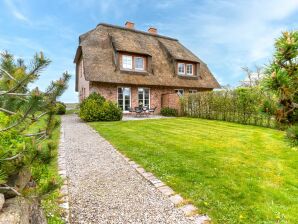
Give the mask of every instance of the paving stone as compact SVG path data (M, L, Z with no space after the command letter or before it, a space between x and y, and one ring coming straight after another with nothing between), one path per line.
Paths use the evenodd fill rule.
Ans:
M146 171L142 168L140 167L135 170L140 173L141 173L141 174L145 172Z
M190 204L186 204L188 205L185 205L179 208L184 212L184 214L187 216L189 216L194 214L197 210L197 209L194 205Z
M171 195L170 199L176 206L182 203L184 200L179 194L177 194L172 196Z
M164 195L169 196L174 194L174 192L170 187L166 186L163 186L158 188Z
M58 206L64 209L69 209L69 203L66 202L61 204Z
M154 183L154 186L157 188L159 188L166 185L162 182L157 182L159 183Z
M195 224L205 224L210 222L212 220L206 215L201 215L203 216L197 215L199 216L196 216L194 220L195 222Z
M151 177L152 175L153 177L153 174L149 172L144 172L146 173L142 173L143 177L145 177L147 179Z

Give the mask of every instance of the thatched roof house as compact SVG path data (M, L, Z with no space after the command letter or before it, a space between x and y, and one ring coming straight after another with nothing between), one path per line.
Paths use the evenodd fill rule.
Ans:
M118 102L119 106L125 110L129 107L137 106L140 103L147 106L157 106L159 109L161 105L161 95L164 94L177 91L183 93L188 90L194 91L211 90L215 88L219 88L219 84L213 76L205 63L184 46L176 39L157 34L156 28L151 28L146 32L135 30L133 23L127 22L125 27L116 26L102 23L92 30L84 34L79 37L79 44L74 61L77 65L76 80L76 91L80 91L80 99L86 97L90 91L97 91L107 98ZM129 95L125 100L124 94ZM136 93L134 97L134 88Z

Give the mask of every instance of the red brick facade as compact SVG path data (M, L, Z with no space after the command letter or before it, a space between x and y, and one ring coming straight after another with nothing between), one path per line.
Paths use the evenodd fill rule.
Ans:
M171 93L175 95L175 90L179 88L175 88L161 87L140 86L124 85L110 84L91 82L90 85L90 92L96 92L100 94L108 100L117 103L117 88L120 87L129 87L131 90L131 107L133 108L138 106L138 88L149 88L150 90L150 108L157 107L156 112L157 113L159 113L162 106L162 96L166 94L170 94ZM179 105L173 105L175 104L179 104L176 99L176 101L170 101L170 104L163 104L175 108L179 107ZM184 93L188 93L190 89L184 89Z

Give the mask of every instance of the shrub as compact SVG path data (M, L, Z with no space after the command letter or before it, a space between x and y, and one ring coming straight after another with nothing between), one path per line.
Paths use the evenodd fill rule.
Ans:
M89 122L92 121L114 121L121 120L122 118L122 113L121 109L117 107L118 106L110 101L106 101L104 97L103 98L100 94L94 93L92 93L89 97L84 100L83 101L80 105L80 109L79 114L80 118L84 120Z
M298 125L294 125L290 127L287 130L287 136L294 144L298 144Z
M166 116L178 116L178 112L177 109L166 107L164 108L162 108L161 111L161 115Z
M57 102L56 104L55 111L56 109L56 114L59 115L64 115L66 112L66 105L62 102Z

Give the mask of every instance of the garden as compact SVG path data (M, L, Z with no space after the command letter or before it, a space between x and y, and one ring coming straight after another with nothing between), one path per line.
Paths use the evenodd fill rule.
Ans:
M189 94L181 98L181 107L180 118L155 120L125 121L111 122L93 122L89 124L124 154L141 165L148 171L153 173L177 192L197 206L200 214L208 214L214 223L297 223L298 205L298 149L297 145L298 135L298 32L286 32L276 41L274 59L264 70L263 78L253 84L232 89L225 89L218 91ZM177 116L178 111L171 108L167 108L162 111L165 115Z

